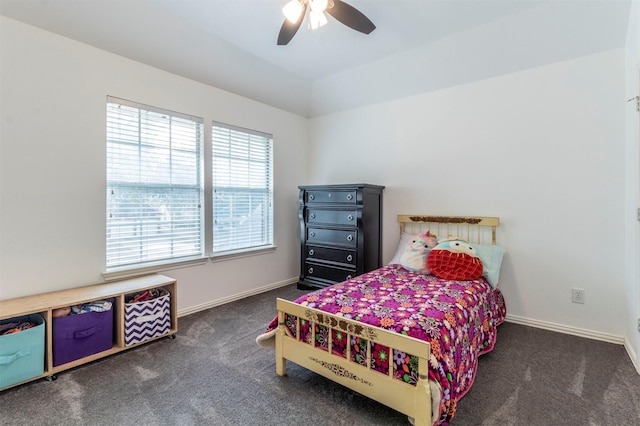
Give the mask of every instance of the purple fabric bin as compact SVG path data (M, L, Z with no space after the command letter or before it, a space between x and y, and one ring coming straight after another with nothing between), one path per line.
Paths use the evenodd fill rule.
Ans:
M104 312L89 312L57 318L53 318L52 333L53 366L57 366L94 354L111 349L113 345L113 325L114 319L113 308Z

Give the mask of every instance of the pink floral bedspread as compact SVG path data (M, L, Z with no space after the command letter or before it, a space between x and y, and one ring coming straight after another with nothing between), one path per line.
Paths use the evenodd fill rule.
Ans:
M506 310L503 296L499 290L491 287L484 278L470 281L443 280L432 275L423 275L410 272L399 265L392 264L335 285L312 292L297 299L296 303L428 341L432 347L429 362L429 379L438 383L442 390L439 419L434 423L446 425L453 419L458 401L468 392L475 379L479 355L492 350L496 341L497 327L505 320ZM394 378L413 384L417 383L417 358L410 354L394 351L391 355L389 348L373 343L374 364L371 368L386 373L390 362L394 362ZM340 332L330 336L321 325L309 330L309 323L303 321L301 332L303 340L315 339L317 345L327 347L326 340L332 339L333 352L344 357L346 344L351 345L351 359L356 362L367 362L360 354L366 354L366 343L352 337L352 342L344 342ZM290 318L286 319L288 333L295 333L294 321ZM268 325L267 332L274 330L277 326L277 317Z

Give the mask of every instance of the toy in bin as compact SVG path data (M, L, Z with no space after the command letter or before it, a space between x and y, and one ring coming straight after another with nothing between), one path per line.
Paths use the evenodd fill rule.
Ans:
M125 345L129 346L149 340L156 337L168 334L171 328L170 303L170 294L166 289L160 288L143 291L131 294L125 296Z
M129 295L126 296L125 301L127 303L136 303L151 300L167 294L166 290L162 289L151 289Z

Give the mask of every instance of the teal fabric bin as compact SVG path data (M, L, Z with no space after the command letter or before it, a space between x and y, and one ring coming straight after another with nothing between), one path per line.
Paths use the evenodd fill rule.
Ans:
M0 388L7 387L33 378L42 375L44 371L45 343L45 323L43 317L37 314L29 315L7 319L0 321L0 325L10 323L19 323L29 321L39 325L15 333L4 335L0 335Z

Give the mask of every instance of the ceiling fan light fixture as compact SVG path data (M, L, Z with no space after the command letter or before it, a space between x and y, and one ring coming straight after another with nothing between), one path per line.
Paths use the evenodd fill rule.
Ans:
M309 29L314 30L323 26L328 22L326 15L322 11L320 12L310 11L309 14Z
M302 0L291 0L283 7L282 11L287 20L293 24L297 23L302 17L304 9L304 5Z
M372 21L357 9L342 0L291 0L281 9L286 17L278 34L277 44L280 46L288 44L294 36L300 27L308 10L309 19L307 24L309 30L313 30L327 24L327 13L338 21L350 28L365 34L369 34L376 28Z
M328 5L328 0L308 0L308 3L310 8L312 12L319 13L317 14L322 13L327 9Z

